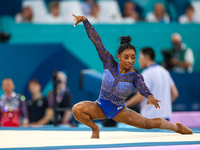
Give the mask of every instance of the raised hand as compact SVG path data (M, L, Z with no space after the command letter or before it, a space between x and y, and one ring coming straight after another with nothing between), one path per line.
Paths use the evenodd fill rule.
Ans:
M155 99L153 95L149 95L147 101L147 103L146 107L150 106L149 105L149 104L153 105L156 109L161 109L158 103L158 102L163 103L159 100Z
M82 16L77 16L73 14L70 14L74 17L73 21L75 21L74 28L78 23L82 22L87 19L86 17Z

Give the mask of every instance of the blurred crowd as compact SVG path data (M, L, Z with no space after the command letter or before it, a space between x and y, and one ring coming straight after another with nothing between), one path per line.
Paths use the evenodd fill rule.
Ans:
M4 93L0 98L0 126L5 127L11 126L13 127L17 127L21 126L25 127L30 126L39 126L49 124L54 124L56 118L57 124L65 124L73 127L72 118L72 114L71 110L73 102L72 96L70 91L67 85L67 77L65 73L58 71L56 78L59 83L57 86L56 91L54 96L53 91L49 91L47 97L44 97L41 92L41 86L40 82L36 79L32 79L27 83L29 91L31 95L31 99L26 99L26 97L22 94L14 92L15 86L14 81L10 78L5 78L2 82L2 89ZM57 110L56 117L54 111L54 105L61 110ZM53 101L55 97L55 102Z
M57 0L51 0L47 2L48 10L49 11L45 11L45 6L41 8L41 3L34 3L34 1L30 2L26 1L25 2L21 11L15 17L16 23L28 22L37 23L55 23L53 24L62 23L72 23L72 18L70 17L70 13L73 13L77 15L83 15L87 17L91 23L123 23L121 24L139 22L139 21L155 23L165 23L163 24L172 23L179 23L183 24L188 23L200 23L200 18L192 4L188 2L185 9L185 13L181 14L175 18L172 17L172 13L170 8L166 8L167 4L164 4L159 2L155 3L153 7L151 12L147 12L144 16L144 14L141 7L137 3L132 0L123 1L123 3L117 3L117 1L112 1L108 2L92 0L74 1L69 2L65 1ZM174 8L178 13L178 8L174 3ZM123 5L121 11L119 5Z

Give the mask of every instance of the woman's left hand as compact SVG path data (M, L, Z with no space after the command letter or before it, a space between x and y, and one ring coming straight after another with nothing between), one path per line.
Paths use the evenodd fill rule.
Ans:
M73 14L70 14L74 17L73 21L75 21L74 28L78 23L82 22L87 19L85 16L77 16Z
M147 101L147 103L146 107L150 106L149 105L149 104L153 105L156 109L161 109L158 103L158 102L163 103L159 100L155 99L153 95L149 95Z

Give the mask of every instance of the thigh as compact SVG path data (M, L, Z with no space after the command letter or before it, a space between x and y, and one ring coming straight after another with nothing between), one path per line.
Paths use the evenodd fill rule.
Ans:
M122 111L113 118L115 121L127 124L133 126L140 128L144 128L147 120L148 119L138 113L130 109L125 106Z
M97 103L98 102L84 101L81 102L77 104L76 104L78 108L80 106L81 107L81 111L86 114L88 114L91 118L92 120L99 119L106 119L106 116L101 108Z

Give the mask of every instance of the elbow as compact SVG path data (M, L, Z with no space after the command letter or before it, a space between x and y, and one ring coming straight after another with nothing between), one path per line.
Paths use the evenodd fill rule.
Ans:
M173 100L174 98L173 102L174 101L179 97L179 94L177 93L175 94Z
M175 96L177 99L179 96L179 95L178 90Z
M174 93L173 92L172 99L172 104L179 96L179 95L178 91Z
M177 89L176 92L174 94L175 99L179 97L179 93Z

